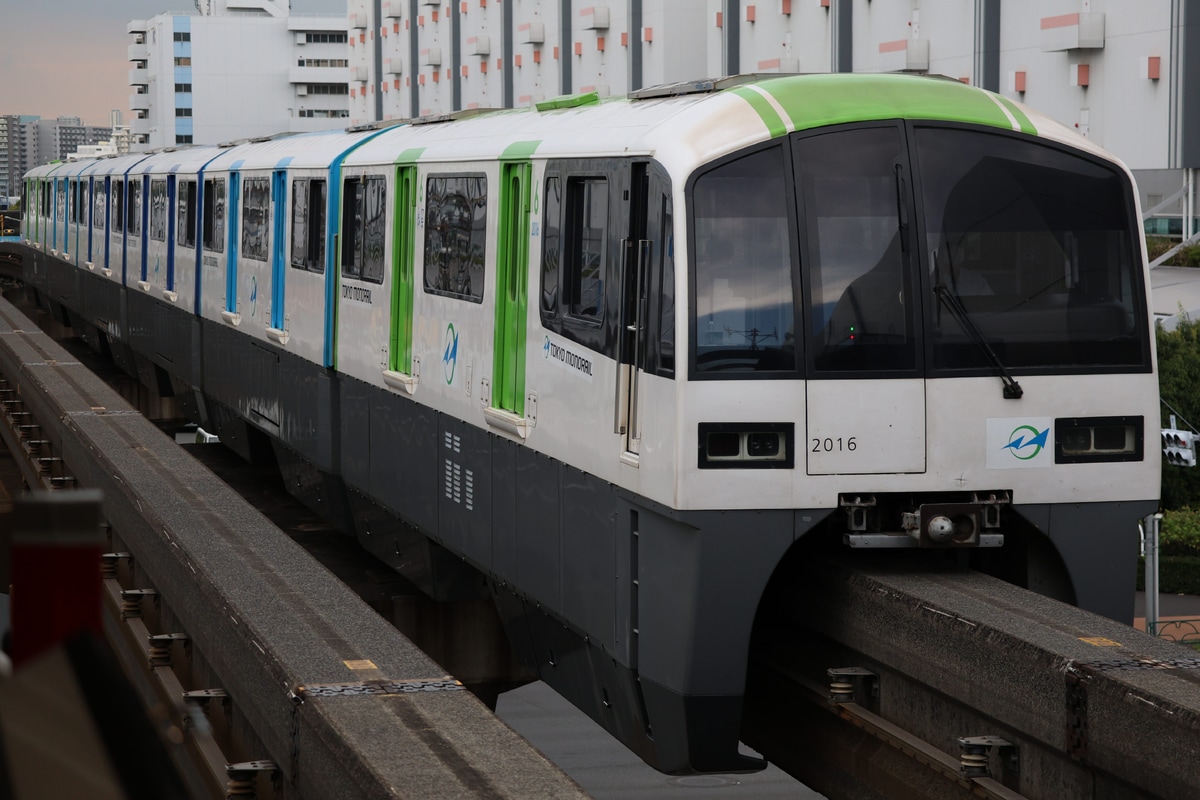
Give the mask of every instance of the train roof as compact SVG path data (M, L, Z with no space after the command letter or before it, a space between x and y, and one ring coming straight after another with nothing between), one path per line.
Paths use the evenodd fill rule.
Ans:
M335 130L276 137L264 140L243 143L225 148L209 167L210 170L244 169L307 168L326 168L336 159L348 150L375 135L375 130Z

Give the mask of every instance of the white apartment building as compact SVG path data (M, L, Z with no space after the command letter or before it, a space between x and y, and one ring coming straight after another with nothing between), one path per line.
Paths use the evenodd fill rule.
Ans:
M147 20L132 20L126 28L135 40L128 47L132 136L138 149L152 149L189 143L210 144L287 132L302 132L341 127L348 123L348 90L347 17L338 15L290 15L288 0L198 0L199 15L162 14Z
M349 103L351 123L441 114L464 108L524 106L549 97L591 91L614 96L647 86L749 72L903 71L943 75L998 92L1046 113L1117 154L1137 172L1147 209L1170 197L1200 163L1200 0L830 0L348 0L351 78ZM1183 197L1160 210L1178 214Z

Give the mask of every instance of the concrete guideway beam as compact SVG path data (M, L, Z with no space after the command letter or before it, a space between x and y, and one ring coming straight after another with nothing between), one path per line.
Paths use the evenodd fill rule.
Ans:
M485 707L266 518L167 437L8 303L0 298L0 373L19 385L21 395L82 485L103 492L103 513L148 578L262 742L292 794L317 797L391 798L400 796L550 798L585 797L581 789Z
M1200 735L1200 653L979 573L892 559L817 562L806 572L803 594L797 593L796 623L862 656L866 670L878 670L878 715L955 755L960 737L999 736L1015 745L1019 766L1016 790L1028 798L1093 797L1200 797L1200 763L1194 758ZM820 598L819 613L814 613L813 598Z

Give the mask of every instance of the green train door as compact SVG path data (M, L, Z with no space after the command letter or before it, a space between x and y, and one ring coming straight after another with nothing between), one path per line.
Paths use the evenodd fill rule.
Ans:
M417 168L414 163L397 166L393 237L393 268L391 302L391 320L387 370L384 376L386 382L396 388L402 388L410 393L414 392L419 378L419 361L415 366L412 352L413 332L414 272L417 198Z
M522 436L527 434L525 383L525 360L529 246L532 166L528 160L502 161L500 174L499 209L499 232L497 244L497 284L495 320L493 376L489 420Z

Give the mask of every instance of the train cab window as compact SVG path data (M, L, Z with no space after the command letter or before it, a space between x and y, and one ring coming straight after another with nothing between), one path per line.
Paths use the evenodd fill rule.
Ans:
M933 296L930 300L935 369L990 369L987 353L973 338L978 332L1008 368L1121 366L1150 364L1145 341L1144 300L1138 296L1140 257L1133 202L1122 176L1111 166L1031 141L976 131L921 126L915 130ZM960 307L956 315L948 306L952 297Z
M196 244L196 223L197 185L196 181L189 180L179 182L177 189L177 197L178 215L176 236L180 245L187 248L194 248Z
M563 300L566 312L573 318L599 323L604 317L604 290L606 279L609 196L607 179L602 177L572 177L567 180L564 260L562 275Z
M692 375L713 375L730 372L775 372L795 370L794 250L791 239L783 151L776 146L738 158L698 175L692 187L693 272L695 292L694 314L692 319L694 355Z
M342 219L342 276L382 284L385 269L386 213L386 178L382 176L366 176L362 178L350 178L345 181L343 192Z
M268 260L268 251L271 193L269 180L265 178L247 178L242 185L243 197L241 255L246 258L264 261Z
M151 180L150 199L149 238L155 241L165 242L167 237L168 196L167 191L167 184L165 180Z
M113 211L111 221L111 231L119 233L124 231L124 218L126 209L125 194L125 182L122 180L113 180L111 183L111 205Z
M675 333L675 275L672 201L670 195L663 195L661 199L660 220L659 262L661 269L655 292L650 295L658 297L658 318L657 322L658 340L657 356L658 366L657 371L659 375L674 376Z
M293 202L291 239L292 244L291 267L319 273L324 272L325 250L326 183L324 179L298 179L293 182L292 191Z
M898 126L847 129L796 139L794 146L794 160L807 242L807 272L810 294L810 356L816 372L907 371L916 367L915 309L921 307L914 299L908 231L901 228L901 210L907 214L908 201L904 194L905 147Z
M204 181L203 220L203 249L212 252L223 252L226 208L225 180L221 179L208 179Z
M134 235L140 234L142 227L142 212L144 188L144 181L140 178L131 178L128 182L126 197L127 205L126 220L127 233Z
M444 295L481 303L483 295L486 216L486 177L482 175L434 175L428 179L426 197L424 260L424 286L427 293Z

